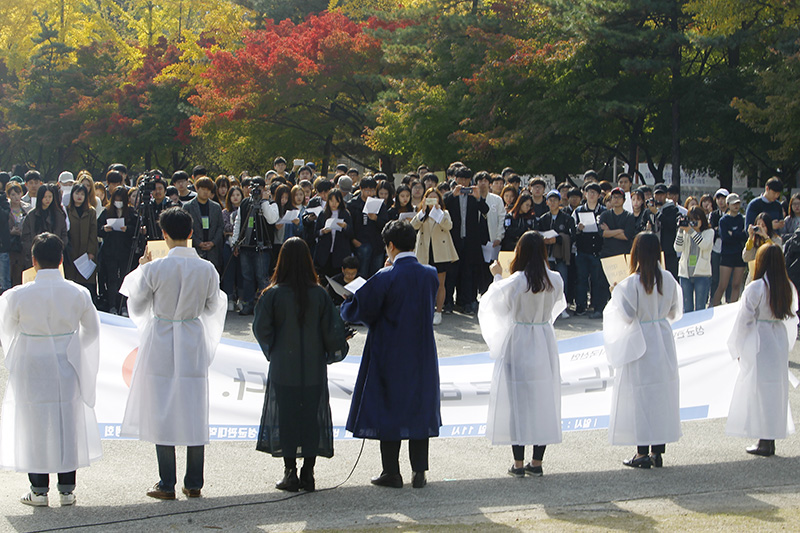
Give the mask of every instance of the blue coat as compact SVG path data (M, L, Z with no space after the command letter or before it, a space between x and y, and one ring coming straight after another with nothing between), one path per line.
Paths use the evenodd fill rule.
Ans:
M436 268L419 263L415 257L404 257L373 275L354 297L341 305L341 314L344 321L365 324L369 329L346 428L356 437L393 441L407 439L423 439L438 435L441 424L438 361L432 323L432 316L438 284Z

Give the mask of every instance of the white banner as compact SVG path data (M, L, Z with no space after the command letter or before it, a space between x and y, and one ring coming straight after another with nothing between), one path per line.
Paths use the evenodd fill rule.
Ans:
M738 368L731 358L726 345L738 305L733 304L687 314L673 326L681 378L681 419L686 420L726 417ZM257 344L223 339L209 372L211 440L256 440L261 415L269 365ZM562 382L562 427L564 431L607 428L608 424L614 370L606 362L601 332L559 341ZM441 437L479 436L484 434L493 364L487 352L439 359L443 425ZM125 318L101 313L101 362L98 384L96 413L102 436L107 439L118 439L138 343L137 331L131 321ZM344 361L328 366L329 384L335 439L352 437L344 429L349 410L352 391L361 357L349 356Z

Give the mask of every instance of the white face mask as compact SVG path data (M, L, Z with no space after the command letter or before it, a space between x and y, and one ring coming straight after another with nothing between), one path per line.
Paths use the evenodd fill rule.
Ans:
M121 201L116 201L115 200L114 205L117 209L122 209L123 207L123 202Z

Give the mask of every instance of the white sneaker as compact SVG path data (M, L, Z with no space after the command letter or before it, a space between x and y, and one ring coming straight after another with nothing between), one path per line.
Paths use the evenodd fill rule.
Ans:
M69 506L75 504L76 498L75 493L71 492L69 493L59 493L60 505L63 506Z
M233 300L229 300L228 302L228 306L227 311L230 312L234 311L235 306L235 302Z
M42 495L36 494L31 491L24 495L20 498L20 502L26 505L37 507L48 506L48 496L45 494Z
M442 313L440 312L434 312L433 319L433 325L440 325L442 321Z
M566 319L570 317L569 313L565 310L560 313L559 318Z

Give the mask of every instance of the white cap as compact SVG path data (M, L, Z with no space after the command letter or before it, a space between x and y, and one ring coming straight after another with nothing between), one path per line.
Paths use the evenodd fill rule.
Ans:
M74 182L74 176L71 172L67 171L63 171L59 176L58 181L59 183L63 183Z
M734 193L732 193L727 196L727 204L730 205L737 203L741 203L741 200L738 194Z
M721 195L726 197L729 195L729 191L728 190L724 188L721 188L717 190L714 195L715 198Z

